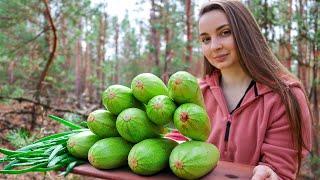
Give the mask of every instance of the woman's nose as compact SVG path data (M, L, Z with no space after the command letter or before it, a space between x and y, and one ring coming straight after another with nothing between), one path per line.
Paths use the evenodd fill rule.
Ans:
M213 50L218 50L222 48L222 44L218 38L212 38L212 40L210 44L210 49Z

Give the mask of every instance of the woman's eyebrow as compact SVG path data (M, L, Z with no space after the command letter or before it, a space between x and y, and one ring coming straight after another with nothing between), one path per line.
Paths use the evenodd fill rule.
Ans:
M209 35L207 34L209 33L203 32L205 33L201 33L199 36Z
M218 31L224 28L225 27L229 26L229 24L224 24L220 26L215 30Z
M216 31L218 31L224 28L225 27L229 26L229 24L224 24L222 25L217 28L216 27ZM204 32L199 35L200 36L206 35L209 33Z

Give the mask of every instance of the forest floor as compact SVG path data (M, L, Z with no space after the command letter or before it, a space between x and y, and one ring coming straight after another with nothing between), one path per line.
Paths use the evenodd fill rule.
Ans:
M22 128L28 130L31 135L35 135L39 137L45 136L54 133L60 132L66 129L56 122L48 119L48 114L53 114L62 117L64 114L54 114L55 112L46 111L42 110L37 112L36 120L33 123L32 120L32 114L33 104L24 102L21 103L12 101L14 102L7 104L0 104L0 147L11 149L17 149L8 139L8 134L10 130ZM41 180L47 179L52 180L58 180L62 179L73 180L93 180L99 178L94 178L82 176L74 174L69 174L67 177L59 176L59 173L55 172L48 172L46 173L28 173L20 175L4 175L0 174L0 179L19 180ZM302 167L300 179L311 179L310 162L304 162ZM3 169L4 165L3 163L0 163L0 169ZM4 156L0 152L0 158ZM31 125L32 123L34 124L33 128Z

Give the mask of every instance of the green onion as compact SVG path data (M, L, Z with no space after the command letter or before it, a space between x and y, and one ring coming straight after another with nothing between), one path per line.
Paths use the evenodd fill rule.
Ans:
M19 174L23 173L32 172L32 170L47 164L47 162L43 162L45 163L41 163L37 165L27 168L19 170L0 170L0 173L7 174Z
M57 154L63 150L65 150L65 147L61 146L63 145L60 145L56 146L56 147L52 152L49 157L49 161L51 161Z
M54 157L50 162L49 160L48 167L53 167L54 166L62 160L68 157L68 154L64 154L59 156Z
M5 155L13 155L19 153L20 153L20 151L14 151L8 149L2 148L0 148L0 153L4 154ZM21 151L21 153L22 152L24 151Z
M62 124L68 127L69 127L74 130L77 129L83 129L83 127L68 121L61 118L53 115L49 115L48 117L56 121L57 121Z
M11 150L3 148L0 148L0 152L6 156L0 159L0 163L9 162L7 165L5 165L3 170L0 170L0 174L18 174L30 172L43 172L60 169L66 166L66 169L63 173L63 175L67 175L76 165L81 164L86 162L76 158L70 155L67 149L67 142L70 136L89 129L80 126L72 123L53 115L49 115L50 118L59 122L66 126L70 127L72 129L71 131L54 134L44 137L28 145L17 150Z

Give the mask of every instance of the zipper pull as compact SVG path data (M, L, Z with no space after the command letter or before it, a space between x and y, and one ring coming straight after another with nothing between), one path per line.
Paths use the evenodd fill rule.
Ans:
M229 113L227 120L226 129L224 139L225 142L228 142L230 129L231 125L231 116Z

